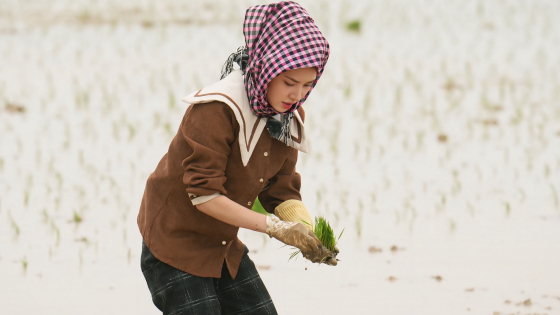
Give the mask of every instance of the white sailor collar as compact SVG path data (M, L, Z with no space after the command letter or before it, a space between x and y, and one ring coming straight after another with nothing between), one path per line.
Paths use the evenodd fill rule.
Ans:
M267 118L259 118L251 110L244 83L243 75L241 70L234 70L225 78L215 83L196 92L193 92L181 100L190 104L199 104L219 101L228 105L234 113L237 121L240 126L239 131L239 141L242 160L244 166L246 166L253 152L257 142L261 134L266 126ZM292 119L290 123L290 131L292 135L292 140L289 145L300 151L307 153L307 143L305 135L304 124L299 114L296 110L293 116L297 119Z

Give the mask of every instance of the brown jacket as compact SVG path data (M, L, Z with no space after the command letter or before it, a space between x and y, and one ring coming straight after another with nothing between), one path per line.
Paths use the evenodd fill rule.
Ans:
M188 195L204 196L219 193L250 209L257 196L267 211L273 213L275 207L283 201L291 199L301 200L300 191L301 177L295 170L298 151L271 137L266 130L261 133L247 166L243 166L238 139L240 127L231 108L226 103L216 102L189 105L178 131L156 169L148 178L137 221L144 241L156 258L176 268L197 276L220 278L224 258L231 276L235 278L243 253L243 245L237 237L238 228L215 219L201 212L192 203ZM298 111L303 121L305 113L301 107Z

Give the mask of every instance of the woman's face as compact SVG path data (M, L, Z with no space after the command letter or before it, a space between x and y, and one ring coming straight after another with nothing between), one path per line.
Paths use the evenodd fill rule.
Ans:
M307 68L302 68L285 71L277 76L268 83L267 98L268 103L278 112L285 112L291 108L293 104L302 99L307 93L311 87L311 84L316 80L317 71L315 67L311 67Z

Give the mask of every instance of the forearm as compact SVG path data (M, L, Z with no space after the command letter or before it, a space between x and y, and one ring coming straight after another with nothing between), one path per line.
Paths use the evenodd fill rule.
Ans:
M198 210L216 219L234 226L236 226L264 233L267 227L266 220L266 216L248 209L247 209L224 196L219 196L209 201L203 203L196 206Z

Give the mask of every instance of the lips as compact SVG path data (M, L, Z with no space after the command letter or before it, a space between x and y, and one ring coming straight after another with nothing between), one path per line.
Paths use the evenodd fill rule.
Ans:
M282 101L282 105L287 109L290 109L292 107L293 103L291 104L283 102Z

